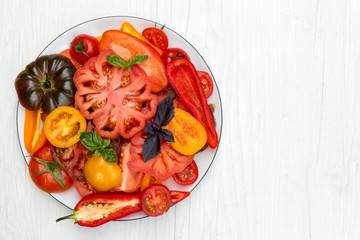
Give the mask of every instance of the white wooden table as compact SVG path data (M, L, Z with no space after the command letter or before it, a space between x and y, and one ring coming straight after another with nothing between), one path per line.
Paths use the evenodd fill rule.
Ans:
M0 0L0 75L1 87L0 102L2 106L0 113L0 239L187 239L304 240L360 239L360 13L360 0L191 0L74 1L37 1ZM90 19L110 15L126 15L137 16L163 23L179 33L192 43L207 61L215 76L222 95L224 114L224 127L219 152L208 174L188 199L173 207L165 216L128 222L112 222L96 229L82 228L68 221L55 224L55 219L71 212L47 194L37 190L32 183L18 144L15 122L17 98L13 83L16 76L55 37L72 26Z

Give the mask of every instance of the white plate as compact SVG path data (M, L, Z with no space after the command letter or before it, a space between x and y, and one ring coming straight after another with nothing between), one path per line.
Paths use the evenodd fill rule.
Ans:
M135 27L139 32L148 27L155 27L155 22L148 20L134 17L116 16L111 16L90 20L73 27L63 33L53 40L39 55L44 55L58 53L68 48L70 43L76 35L83 34L87 34L93 36L100 36L104 31L112 29L120 29L123 22L127 21ZM164 31L168 37L169 41L169 47L185 49L196 69L207 72L211 75L214 81L214 92L207 102L215 104L216 109L214 115L216 123L216 130L219 136L220 141L222 125L222 110L221 101L218 88L216 84L215 79L205 61L192 45L177 33L165 26ZM216 155L217 149L213 149L207 148L206 150L195 155L195 160L199 170L199 177L197 181L190 186L181 186L175 183L171 178L163 183L171 190L192 191L203 178L210 167ZM50 194L58 201L69 208L73 209L81 198L77 193L73 186L69 191L62 193ZM24 156L29 155L25 148L23 138L25 114L24 108L18 103L17 120L18 136L22 152ZM146 215L140 212L121 219L122 220L133 220L145 217ZM24 157L28 164L29 158ZM156 25L161 27L161 24Z

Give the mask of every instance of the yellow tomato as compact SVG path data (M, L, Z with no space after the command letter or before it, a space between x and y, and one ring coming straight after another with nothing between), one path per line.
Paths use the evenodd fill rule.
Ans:
M142 191L147 187L154 184L161 184L162 182L158 180L154 177L148 174L145 174L143 178L141 184L141 186L140 190Z
M120 184L122 176L121 169L117 163L110 163L104 160L102 156L96 156L98 157L93 157L88 160L85 164L83 170L84 175L86 179L96 190L101 191L108 191L114 187Z
M80 111L73 107L66 106L62 106L52 111L46 118L44 125L44 132L46 137L52 145L61 148L66 148L72 146L80 140L80 132L86 131L86 121L80 112Z
M192 155L199 151L207 142L207 134L205 129L198 120L189 113L179 108L174 109L175 112L174 117L167 126L163 128L168 130L173 134L175 142L171 143L172 147L180 153L184 155Z

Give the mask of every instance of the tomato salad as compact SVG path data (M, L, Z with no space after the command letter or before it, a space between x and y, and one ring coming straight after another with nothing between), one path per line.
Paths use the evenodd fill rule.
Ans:
M213 81L208 73L196 70L186 52L179 48L168 48L169 42L164 30L156 28L147 28L140 33L130 23L124 22L120 30L108 30L98 37L82 34L75 37L69 44L69 48L58 54L41 56L20 72L15 81L15 86L20 102L26 109L24 139L26 149L31 156L29 167L30 176L39 189L51 193L67 191L73 184L82 198L76 207L73 214L56 220L73 219L81 226L94 227L142 210L147 216L158 216L167 212L171 205L180 201L189 196L190 192L170 191L162 182L172 178L179 185L190 185L195 183L199 174L194 155L208 147L217 148L218 138L213 119L207 100L213 92Z

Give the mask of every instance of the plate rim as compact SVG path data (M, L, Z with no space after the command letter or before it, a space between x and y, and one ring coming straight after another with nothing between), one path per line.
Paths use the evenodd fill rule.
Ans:
M213 156L209 166L203 175L193 188L189 192L193 192L206 175L211 167L217 155L218 150L221 142L222 131L223 125L223 108L221 96L219 88L214 76L209 66L203 57L195 47L184 37L175 31L168 27L164 25L166 29L174 33L190 45L200 57L203 61L209 70L216 88L219 96L219 100L221 108L220 117L221 122L220 129L218 136L219 140ZM54 38L51 42L46 45L36 58L36 59L40 57L43 52L56 40L63 35L69 31L79 26L90 22L108 18L123 18L138 19L154 23L156 27L156 25L161 24L155 21L140 17L132 16L125 16L114 15L110 16L105 16L91 19L78 24L71 27L66 30ZM25 163L28 165L25 154L21 146L21 141L19 133L18 119L20 103L19 100L17 104L16 115L16 127L18 140L18 144L24 159ZM131 219L123 219L113 220L118 222L123 221L131 221L143 219L150 216L142 216L142 217ZM73 211L74 209L66 205L62 202L56 198L50 193L48 193L51 197L64 206L69 209ZM171 207L175 206L178 203L174 203Z

